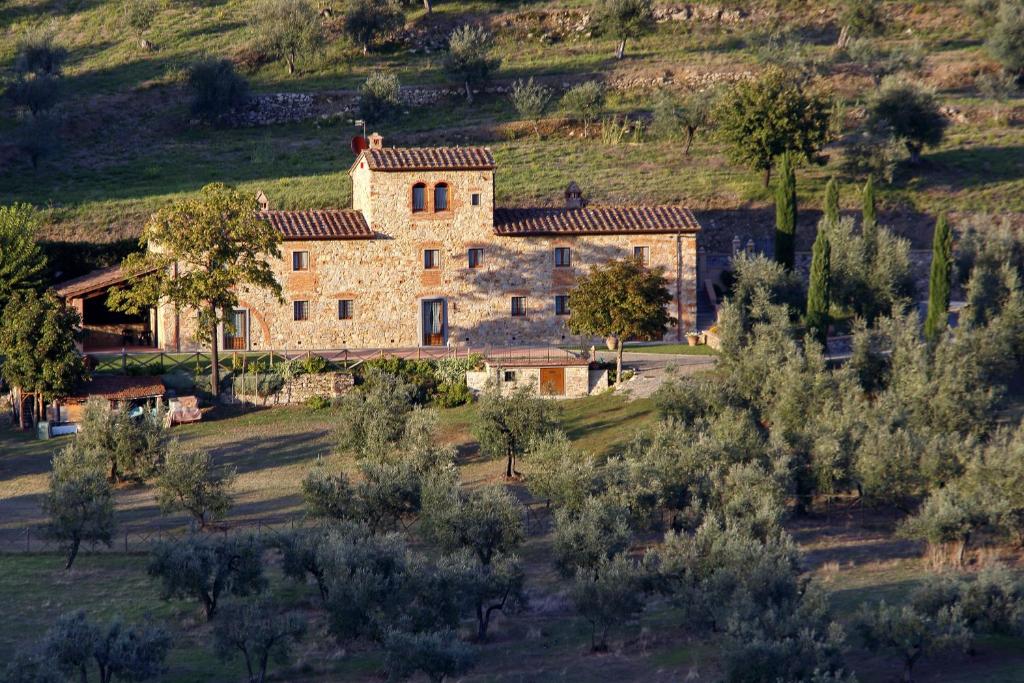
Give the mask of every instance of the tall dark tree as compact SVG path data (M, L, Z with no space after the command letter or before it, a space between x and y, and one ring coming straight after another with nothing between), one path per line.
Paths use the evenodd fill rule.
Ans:
M864 260L866 264L871 263L877 251L878 241L878 228L874 181L873 176L869 175L865 183L862 194L862 233L864 248Z
M827 231L822 224L813 245L806 313L806 324L808 331L823 346L827 344L827 339L829 320L831 267L830 258L830 246Z
M828 182L825 189L825 194L823 208L824 220L826 226L833 226L837 224L840 216L839 195L839 188L836 180L833 176Z
M795 173L791 156L787 153L782 156L779 171L779 176L776 192L776 219L775 242L775 259L791 271L794 265L797 212L797 202Z
M924 328L926 339L932 344L936 343L947 325L951 290L952 258L952 233L944 214L937 219L933 237L932 259L930 273L928 310Z
M136 314L162 302L196 315L196 339L210 345L211 361L210 368L211 392L215 397L219 394L220 374L217 333L220 324L230 325L230 313L238 304L238 289L245 286L268 290L279 299L282 291L268 259L280 257L280 233L259 215L256 199L220 183L203 186L198 196L182 200L153 214L145 226L141 240L144 251L126 257L122 265L132 284L127 290L113 290L108 298L112 308Z

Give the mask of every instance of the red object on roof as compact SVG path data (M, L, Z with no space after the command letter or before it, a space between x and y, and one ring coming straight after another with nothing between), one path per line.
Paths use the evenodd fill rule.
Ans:
M478 147L399 148L371 148L364 151L363 155L372 171L446 170L493 170L496 166L490 148Z
M67 402L82 402L91 397L98 397L110 400L133 400L149 398L165 395L166 390L161 380L157 377L139 377L112 375L96 375L89 381L81 385L67 398Z
M281 211L263 211L259 214L281 233L285 241L311 240L371 239L374 235L360 211L347 209L330 209L328 210Z
M351 148L354 154L358 155L362 151L368 148L369 144L366 139L362 135L357 135L352 138L351 143Z
M655 234L699 231L700 227L690 210L680 206L656 206L650 207L514 208L496 208L494 212L494 233L500 236L530 236L567 234L588 235L611 234Z

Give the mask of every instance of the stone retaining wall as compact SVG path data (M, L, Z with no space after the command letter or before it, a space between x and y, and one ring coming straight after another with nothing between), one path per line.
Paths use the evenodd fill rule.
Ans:
M347 372L331 372L318 374L303 374L285 382L281 390L269 396L238 394L234 395L233 402L265 407L278 405L301 404L315 396L321 396L334 399L347 393L354 387L354 379L352 374Z

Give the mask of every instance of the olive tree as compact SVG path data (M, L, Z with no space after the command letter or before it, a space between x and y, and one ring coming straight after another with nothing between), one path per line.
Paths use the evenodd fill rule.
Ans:
M1010 0L1003 0L999 4L995 23L988 32L986 43L987 50L996 60L1000 62L1007 72L1018 75L1024 72L1024 7L1021 3Z
M467 102L472 103L472 86L487 82L500 65L500 59L490 57L493 39L483 28L466 24L453 30L449 37L448 51L444 60L444 69L450 76L461 79L465 88Z
M441 571L451 577L454 590L465 611L473 615L477 623L476 640L481 643L487 640L489 628L494 614L498 612L507 614L519 609L527 602L523 588L525 575L519 558L513 554L499 554L486 566L469 548L463 548L441 561Z
M269 56L285 62L289 75L295 74L297 61L314 53L321 47L325 39L323 23L316 8L307 0L264 0L254 8L251 22L257 48Z
M67 558L65 569L70 569L83 542L90 544L105 543L109 548L116 525L114 514L113 492L102 468L73 447L69 447L53 457L48 491L42 502L43 511L48 517L45 535L59 542Z
M88 457L103 465L111 482L135 481L141 482L156 474L164 462L167 451L167 435L163 423L162 415L144 415L139 419L132 417L126 404L113 410L106 399L94 397L86 401L74 446Z
M653 9L651 0L597 0L594 9L595 24L604 32L618 39L618 44L615 55L617 59L623 59L627 40L640 38L654 29Z
M618 554L610 559L602 558L593 572L583 570L576 575L570 594L574 605L579 613L591 626L591 650L597 652L608 651L608 635L611 628L638 615L644 608L644 569L624 554Z
M169 450L157 483L157 503L164 514L185 510L201 531L211 522L224 518L232 505L230 490L236 477L235 469L218 470L210 454L202 451L185 449L176 441Z
M481 394L478 404L476 421L473 427L474 434L480 444L481 453L487 457L496 458L502 457L506 459L505 475L510 478L517 475L516 462L527 450L533 441L547 435L555 429L555 406L549 402L534 396L528 388L522 387L504 396L498 387L490 387Z
M514 107L521 118L530 121L537 137L541 137L539 123L547 110L552 97L551 89L539 83L535 83L532 76L527 81L517 79L513 84L509 97Z
M450 676L459 676L471 670L477 659L476 652L468 645L460 640L454 630L446 629L422 633L411 633L400 631L394 631L388 634L384 642L386 657L386 668L391 676L397 679L407 679L419 671L424 673L432 683L441 683Z
M368 54L372 43L384 35L400 28L404 23L405 17L397 3L392 0L355 0L348 4L342 20L342 26L345 33L353 43L360 47L364 55Z
M221 598L226 595L243 596L262 592L267 583L263 573L261 544L253 537L214 538L193 534L179 541L160 541L153 548L147 570L150 576L161 580L161 599L182 598L196 599L202 604L207 621L213 621Z
M456 479L451 476L438 476L432 480L425 495L423 527L426 535L445 549L452 551L463 547L472 551L482 565L488 566L499 554L510 552L523 541L523 507L503 486L493 485L465 492L461 491Z
M892 139L903 144L910 156L910 163L916 165L920 163L923 148L936 146L943 140L948 121L940 110L934 93L898 77L887 77L868 105L868 120L870 125L881 130Z
M159 677L166 669L164 662L171 645L171 638L163 628L149 624L126 626L119 617L106 625L98 625L89 620L83 611L62 615L45 636L44 651L60 670L85 682L95 665L100 683L110 683L114 680L143 681Z
M279 606L265 599L231 602L224 606L213 630L214 648L219 658L227 660L232 659L240 654L244 660L250 683L263 683L266 679L267 668L271 659L277 664L285 664L289 659L293 644L302 639L306 632L306 621L296 614L279 614Z
M600 115L604 104L605 94L601 84L596 81L587 81L578 84L569 89L562 97L560 101L560 107L575 120L583 123L584 128L583 135L587 138L589 131L589 127Z

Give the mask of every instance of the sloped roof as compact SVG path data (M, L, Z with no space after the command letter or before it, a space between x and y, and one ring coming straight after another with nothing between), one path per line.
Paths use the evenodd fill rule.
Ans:
M63 298L74 298L102 291L113 286L126 283L130 279L122 270L121 265L117 265L93 271L85 275L59 283L55 287L56 292Z
M90 397L98 397L110 400L134 400L162 396L167 392L159 377L104 375L95 375L91 380L80 385L67 399L74 401L83 401Z
M701 229L690 210L680 206L661 206L645 207L615 206L611 207L553 208L496 208L494 212L494 232L500 236L530 236L572 234L582 235L696 232Z
M490 149L483 147L438 147L408 148L386 147L365 149L362 153L370 169L376 171L452 170L493 170L496 165Z
M331 209L327 210L285 211L272 210L263 211L259 214L281 233L285 241L308 240L368 239L374 236L360 211L348 209Z

